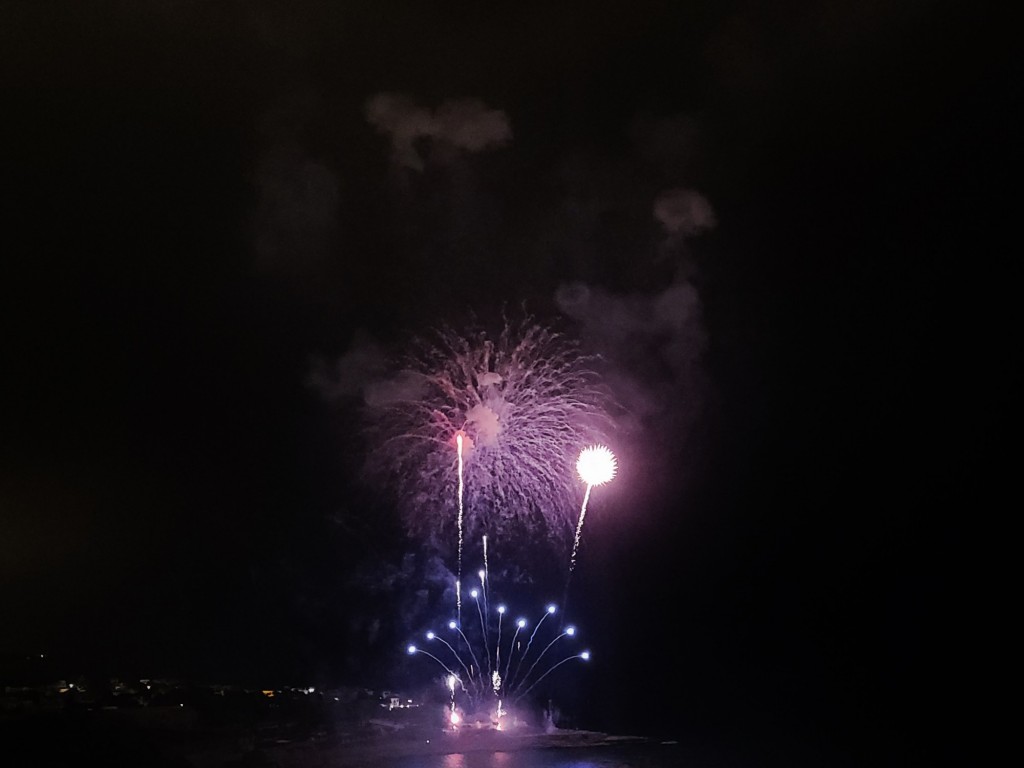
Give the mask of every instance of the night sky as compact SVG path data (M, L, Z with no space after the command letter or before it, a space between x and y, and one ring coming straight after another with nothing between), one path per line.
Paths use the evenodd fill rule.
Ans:
M961 531L971 429L962 411L979 351L966 323L978 296L964 266L993 259L1010 127L997 114L1020 106L1019 68L982 20L951 2L684 2L461 4L444 11L413 2L137 0L133 2L5 3L0 38L3 269L0 452L0 649L9 661L45 651L55 678L80 670L272 684L397 686L414 678L404 649L402 557L419 549L401 536L386 490L362 482L361 385L346 363L368 348L397 350L426 328L523 307L608 359L610 380L631 408L620 442L620 476L592 499L572 598L596 659L577 678L576 701L597 728L770 745L795 761L915 763L936 748L929 735L954 683L944 617L964 600ZM391 587L367 586L387 572Z

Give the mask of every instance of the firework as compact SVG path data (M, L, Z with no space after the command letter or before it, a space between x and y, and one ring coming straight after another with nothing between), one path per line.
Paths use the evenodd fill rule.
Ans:
M525 646L519 638L521 631L529 624L525 618L517 619L515 632L507 644L502 641L501 623L508 608L502 603L493 613L485 613L482 607L482 590L473 589L470 593L477 605L480 624L465 629L453 619L447 623L453 638L452 643L430 630L425 635L427 642L436 642L445 649L438 655L412 644L407 646L407 654L421 654L431 659L445 671L444 684L450 693L452 714L456 714L456 698L461 696L465 709L474 712L494 712L498 722L507 712L503 707L517 705L556 669L575 659L589 660L590 652L586 650L557 653L557 649L576 637L576 629L572 626L547 632L549 639L540 652L531 654L534 640L539 634L546 618L556 613L555 605L548 605L535 625ZM502 672L501 661L504 654L505 668Z
M610 427L610 399L592 366L598 361L582 353L576 343L528 318L516 325L506 322L499 335L477 330L463 335L445 327L418 341L393 372L386 396L375 397L367 406L371 450L367 467L397 498L407 533L437 546L446 546L454 519L458 527L460 570L463 526L467 535L514 533L531 541L561 544L571 540L576 491L571 462L583 446L604 440Z
M586 489L580 511L578 520L570 563L570 574L575 567L577 553L584 520L591 491L593 487L606 483L614 478L616 471L616 460L611 451L605 446L592 446L581 451L577 461L577 471L580 477L586 484Z
M463 455L464 435L461 431L456 434L458 465L458 517L457 521L458 533L458 566L456 586L457 606L457 614L461 622L461 582L463 537L464 495L464 464Z

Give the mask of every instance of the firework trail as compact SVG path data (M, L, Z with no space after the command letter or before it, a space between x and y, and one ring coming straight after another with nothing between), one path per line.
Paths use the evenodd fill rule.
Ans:
M578 519L569 567L566 578L562 604L564 609L568 602L570 584L575 567L582 529L592 488L608 482L614 478L616 471L616 459L610 450L603 445L589 447L580 452L577 462L577 472L579 476L586 484L586 488Z
M487 622L485 618L485 613L481 606L479 598L481 593L475 589L470 592L476 603L480 621L481 635L483 639L484 649L484 655L487 661L488 667L488 674L490 674L491 668L490 651L488 645L488 631Z
M518 676L519 670L523 659L528 656L534 639L544 621L549 615L553 615L556 611L556 606L552 604L547 607L545 612L535 626L531 634L524 652L519 658L510 683L514 681Z
M498 607L498 621L497 640L495 646L495 661L493 677L495 682L495 688L497 694L502 678L500 674L501 664L501 643L502 621L506 608L503 604Z
M506 321L499 335L476 329L463 335L445 327L417 341L408 355L396 364L390 378L367 403L367 429L371 447L367 464L368 473L396 495L407 534L446 549L452 519L456 519L461 534L515 532L511 539L560 545L571 541L576 490L571 461L584 445L604 441L611 426L609 411L613 401L593 368L598 359L582 353L576 343L526 317L516 325ZM457 472L459 493L456 510L446 490L452 486Z
M447 679L446 682L451 694L450 703L450 711L449 720L453 727L458 725L459 721L459 717L456 708L456 698L455 696L456 686L459 682L458 677L454 674L450 674Z
M456 579L455 586L456 590L457 612L457 618L461 623L461 581L458 579Z
M605 446L594 446L583 449L580 454L577 463L577 471L580 477L586 484L586 489L578 520L570 563L570 574L575 567L577 553L583 524L591 491L594 486L601 485L608 482L614 478L616 471L616 460L611 451Z
M526 620L521 618L516 623L516 629L509 647L509 652L507 656L505 671L503 677L506 681L509 677L509 670L514 652L517 649L516 640L520 631L526 626Z
M482 537L484 568L479 574L483 591L484 603L484 610L487 611L488 607L489 570L487 543L487 535Z
M458 565L456 588L457 606L457 614L461 621L461 584L463 537L463 510L464 484L463 433L459 432L456 436L458 460Z
M575 567L576 559L581 533L592 485L588 484L586 487L584 498L582 503L576 530L570 562L569 572L572 573Z

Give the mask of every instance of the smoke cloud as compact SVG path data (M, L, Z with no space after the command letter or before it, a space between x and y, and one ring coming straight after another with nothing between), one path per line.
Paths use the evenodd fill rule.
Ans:
M625 450L644 456L643 463L656 463L655 455L663 455L670 444L684 451L686 440L705 405L710 383L702 359L708 343L700 296L691 278L696 274L696 262L688 247L688 239L714 228L717 220L710 204L700 193L688 188L673 188L656 195L652 204L653 218L660 223L666 237L662 250L676 259L673 280L663 288L647 292L635 291L622 293L576 281L561 284L554 297L559 310L577 323L584 345L600 354L607 364L603 374L623 410L617 420L621 435L632 447Z
M706 336L701 319L701 305L695 286L683 280L656 294L618 295L604 289L573 282L560 286L555 297L559 308L568 316L579 323L581 336L586 344L598 351L609 364L606 375L619 403L623 406L626 432L672 431L694 414L701 375L700 358L706 346Z
M713 228L716 224L715 216L710 204L701 194L693 190L680 188L668 190L660 194L655 201L653 214L672 238L684 238Z
M382 347L364 331L358 331L355 335L349 349L332 363L321 357L314 358L307 379L307 385L314 389L327 401L335 401L364 395L370 387L383 378L386 366L386 354Z
M506 114L500 110L491 109L477 99L447 100L434 110L418 106L406 94L382 93L371 98L366 107L367 120L380 132L390 136L392 145L392 160L398 166L422 171L425 163L417 143L425 138L470 152L477 152L506 145L511 141L512 131Z
M387 375L387 354L383 347L364 330L359 329L347 351L332 363L322 357L317 357L312 361L306 384L316 391L327 401L358 400L369 407L377 407L398 401L418 399L426 391L422 378L405 372L394 375Z

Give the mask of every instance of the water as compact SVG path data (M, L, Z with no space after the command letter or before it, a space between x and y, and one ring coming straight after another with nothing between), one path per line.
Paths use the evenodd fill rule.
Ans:
M691 762L684 759L683 750L675 743L645 743L639 744L561 748L521 749L505 752L473 752L438 755L419 755L387 759L388 768L677 768ZM358 768L381 768L379 761L359 764Z

